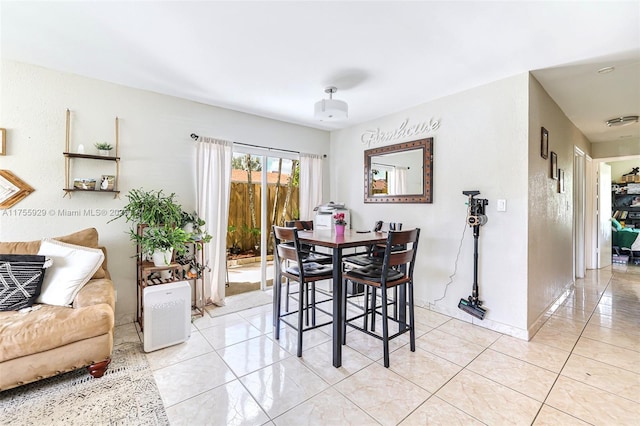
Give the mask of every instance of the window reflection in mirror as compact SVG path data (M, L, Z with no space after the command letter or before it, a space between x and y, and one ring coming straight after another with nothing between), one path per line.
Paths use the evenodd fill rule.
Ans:
M365 151L365 202L372 203L432 203L431 193L432 189L432 138L420 140L371 149Z

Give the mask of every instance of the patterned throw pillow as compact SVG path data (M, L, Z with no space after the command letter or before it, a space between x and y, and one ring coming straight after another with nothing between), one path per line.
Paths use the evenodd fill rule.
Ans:
M31 307L34 302L40 293L45 273L44 269L46 260L45 256L31 255L16 255L0 254L0 311L19 310L24 308Z

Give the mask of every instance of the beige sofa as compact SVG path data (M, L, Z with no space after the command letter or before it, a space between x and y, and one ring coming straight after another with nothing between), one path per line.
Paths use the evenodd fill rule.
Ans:
M98 232L91 228L67 236L54 238L62 242L94 248L101 248L105 254L105 259L102 265L87 284L78 292L71 307L41 305L38 309L23 313L15 311L0 312L0 391L87 366L90 374L94 377L102 377L109 364L113 346L113 338L115 303L114 287L107 269L106 250L98 245ZM36 254L40 246L40 240L30 242L0 242L0 254Z

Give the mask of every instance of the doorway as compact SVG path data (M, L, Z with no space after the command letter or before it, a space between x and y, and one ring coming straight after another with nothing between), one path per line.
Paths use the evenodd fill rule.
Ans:
M299 197L298 178L299 170L297 153L283 152L270 149L236 144L233 151L227 242L227 271L227 294L236 294L256 290L266 290L273 284L273 270L271 266L273 259L273 250L270 233L273 224L282 225L287 221L297 217L299 209Z

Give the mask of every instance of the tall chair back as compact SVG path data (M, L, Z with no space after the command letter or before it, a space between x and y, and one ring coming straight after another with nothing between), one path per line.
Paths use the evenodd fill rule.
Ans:
M344 281L343 286L343 319L343 341L347 342L345 328L348 325L383 341L384 363L385 367L389 367L389 341L394 338L406 332L410 332L410 351L415 351L414 299L413 294L413 276L419 238L420 228L402 231L389 231L384 248L382 262L372 263L366 266L349 270L343 274ZM365 285L365 300L364 313L350 318L346 318L346 281ZM388 312L387 289L401 289L394 303L397 309L391 317ZM382 316L382 336L376 334L374 326L376 313ZM394 334L389 333L389 320L396 322L399 326L398 332ZM381 305L377 304L376 289L380 289L381 297ZM366 326L370 315L372 327L370 332ZM357 324L359 318L363 318L364 327ZM405 318L407 304L409 308L409 319ZM405 296L408 292L408 303L405 302ZM371 293L371 302L367 300Z

